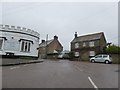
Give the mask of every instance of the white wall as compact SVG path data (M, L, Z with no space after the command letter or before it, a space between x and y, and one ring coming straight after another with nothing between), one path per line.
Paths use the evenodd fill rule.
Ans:
M38 52L37 48L39 47L39 38L24 34L11 32L5 32L10 30L8 30L4 31L6 30L2 31L1 30L0 28L0 37L6 37L7 40L4 40L3 50L1 52L0 50L0 55L5 55L6 53L4 52L12 52L16 55L23 56L32 56L37 57L38 56ZM21 52L21 42L19 42L20 39L24 39L33 41L33 44L31 44L30 51L31 52ZM12 39L13 36L14 39Z

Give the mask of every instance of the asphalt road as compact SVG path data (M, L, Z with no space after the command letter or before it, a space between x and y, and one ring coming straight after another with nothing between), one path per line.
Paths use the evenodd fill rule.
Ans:
M97 88L118 88L118 65L116 64L107 64L95 63L85 62L73 61L63 60L55 61L45 60L44 62L40 63L29 64L23 65L12 66L2 67L2 88Z
M2 89L2 67L0 67L0 90Z

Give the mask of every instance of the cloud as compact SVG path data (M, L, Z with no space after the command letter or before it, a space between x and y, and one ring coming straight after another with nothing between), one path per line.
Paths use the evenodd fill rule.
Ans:
M74 36L74 32L78 32L79 35L87 34L92 33L103 31L108 41L113 41L113 44L114 43L118 43L115 41L118 41L118 38L116 38L118 29L117 30L118 18L117 7L117 3L113 2L115 3L109 2L110 3L104 2L99 3L95 2L89 2L91 3L81 2L78 3L74 2L72 3L68 2L62 3L64 2L58 3L34 3L28 3L26 2L18 3L13 2L15 3L10 2L12 3L3 3L3 9L2 7L3 13L3 24L7 24L24 27L32 29L40 33L40 40L43 39L45 39L47 34L49 34L49 39L52 39L54 35L58 35L59 37L60 42L63 44L65 50L66 49L70 49L70 40L71 42ZM112 37L115 38L116 39L113 40L111 39Z

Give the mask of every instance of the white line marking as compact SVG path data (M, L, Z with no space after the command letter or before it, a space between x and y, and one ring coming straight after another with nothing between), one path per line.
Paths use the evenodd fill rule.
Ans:
M77 66L75 66L75 68L82 72L84 70L81 69Z
M16 68L20 68L18 65Z
M9 68L11 69L15 69L17 67L12 67L14 68Z
M95 89L98 90L98 88L89 76L88 78L89 80Z
M19 68L19 66L17 67L9 68L12 69Z
M22 66L26 66L28 65L24 65Z

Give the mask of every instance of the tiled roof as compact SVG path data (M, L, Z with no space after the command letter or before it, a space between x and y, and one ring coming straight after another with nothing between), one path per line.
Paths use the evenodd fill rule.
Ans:
M74 38L74 41L73 39L72 43L77 42L88 41L100 39L103 34L103 32L101 32L99 33L91 34L80 36L76 38Z
M39 47L46 47L46 43L48 46L54 39L50 40L49 40L39 44Z

